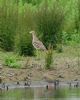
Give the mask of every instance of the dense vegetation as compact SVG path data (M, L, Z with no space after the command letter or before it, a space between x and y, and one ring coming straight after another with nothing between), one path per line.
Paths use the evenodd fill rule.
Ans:
M29 33L29 31L34 30L38 33L37 35L43 42L47 48L51 45L56 48L58 46L62 44L69 45L74 45L78 43L80 43L80 22L80 0L0 0L0 48L1 48L6 51L15 51L21 55L30 55L30 56L34 54L34 49L32 45L32 41L31 36Z

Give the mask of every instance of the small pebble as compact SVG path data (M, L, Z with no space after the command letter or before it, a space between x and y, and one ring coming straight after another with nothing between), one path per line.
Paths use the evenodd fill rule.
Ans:
M59 78L65 78L61 75L59 75Z

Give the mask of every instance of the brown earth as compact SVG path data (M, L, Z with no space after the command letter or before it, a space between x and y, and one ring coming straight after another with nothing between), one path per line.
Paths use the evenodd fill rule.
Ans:
M52 65L52 68L48 70L47 70L43 67L45 66L44 64L44 60L37 60L29 58L29 60L26 60L21 62L22 66L20 69L10 68L7 67L1 64L0 67L0 76L3 82L11 82L22 81L30 79L31 80L36 80L34 81L39 80L39 81L44 80L54 80L56 79L64 81L65 80L79 80L80 78L80 70L79 63L77 57L73 58L65 57L55 57L54 61Z

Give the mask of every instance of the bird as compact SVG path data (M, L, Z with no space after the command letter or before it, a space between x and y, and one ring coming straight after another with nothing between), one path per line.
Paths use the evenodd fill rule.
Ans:
M47 50L43 43L37 38L36 33L35 31L31 31L28 33L32 34L32 44L33 46L37 51L37 55L39 52L38 51L41 50L42 51L46 51ZM41 54L42 53L38 54L41 55ZM41 59L41 56L40 57Z
M35 31L30 31L30 32L32 35L32 43L35 49L41 50L44 51L46 50L46 48L41 41L37 38L36 33Z

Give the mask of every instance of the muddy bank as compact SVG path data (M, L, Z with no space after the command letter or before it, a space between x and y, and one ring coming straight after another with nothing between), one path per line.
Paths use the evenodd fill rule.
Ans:
M35 81L39 80L37 81L48 80L58 80L62 81L71 80L79 80L80 78L80 74L78 73L79 71L76 67L75 69L65 68L56 68L51 70L39 69L35 68L27 69L18 69L8 68L4 68L0 70L0 75L1 81L0 84L2 82L6 82L4 83L9 82L14 82L21 81L25 81L30 80Z
M57 80L63 81L68 80L78 80L79 78L79 76L75 76L69 77L64 75L67 73L69 72L67 72L64 74L59 74L55 71L54 70L52 71L41 71L37 70L31 71L29 72L27 68L27 70L21 69L16 69L18 70L14 69L10 69L6 68L2 71L2 74L0 76L0 83L3 82L7 83L5 82L12 82L23 81L32 80L30 81L35 81L39 80L40 81L44 80L48 81ZM70 75L69 73L68 75Z
M5 83L9 82L10 84L10 82L25 81L29 80L34 81L39 81L46 80L48 81L53 80L66 81L70 80L71 81L79 80L80 78L80 67L78 65L77 58L59 57L55 57L52 67L50 70L46 70L44 67L44 60L42 59L43 60L38 60L32 59L30 58L28 63L26 65L26 60L25 60L21 62L22 66L22 67L18 69L16 68L8 68L8 66L4 66L1 62L0 67L0 76L1 80L0 84L2 81L2 83L6 82Z

